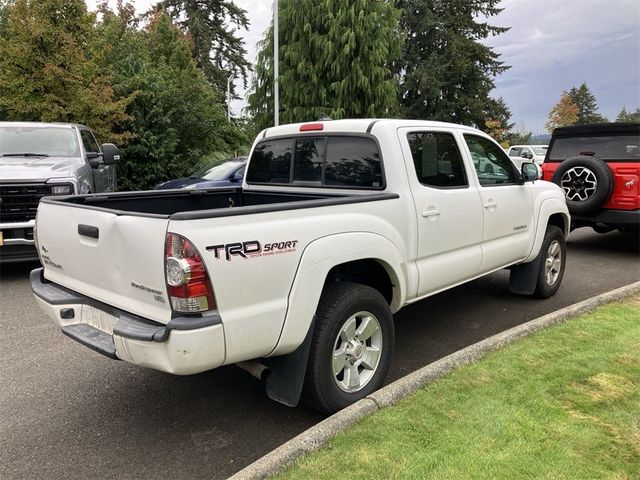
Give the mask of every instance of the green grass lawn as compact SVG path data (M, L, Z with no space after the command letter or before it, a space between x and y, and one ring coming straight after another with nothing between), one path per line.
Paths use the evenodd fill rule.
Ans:
M305 456L277 478L380 479L392 478L477 479L640 479L640 294L624 302L610 304L588 314L542 331L489 355L477 363L459 368L395 406L384 409L366 418L332 440L321 451Z

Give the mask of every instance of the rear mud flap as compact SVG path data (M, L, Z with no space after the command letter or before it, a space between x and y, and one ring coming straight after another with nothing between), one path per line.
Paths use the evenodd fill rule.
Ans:
M262 363L269 367L270 373L266 381L266 392L269 398L290 407L294 407L299 403L301 396L315 323L315 317L314 317L303 343L295 350L289 354L271 358L264 359Z

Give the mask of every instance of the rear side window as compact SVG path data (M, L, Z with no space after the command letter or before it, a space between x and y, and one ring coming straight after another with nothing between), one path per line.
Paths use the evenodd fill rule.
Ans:
M563 137L555 138L550 148L549 159L553 161L561 161L567 158L579 155L595 156L603 160L636 161L640 161L640 136L636 135L619 135L597 136L589 136Z
M252 155L247 176L247 183L287 184L331 187L336 188L361 188L380 189L384 188L381 159L377 143L370 137L332 135L316 137L299 137L264 141L257 145Z
M383 187L380 156L377 145L372 139L357 137L329 137L327 149L324 184L330 186L377 188Z
M450 133L436 132L415 132L407 135L415 169L419 182L424 185L438 187L464 187L468 186L461 157L454 137Z
M290 173L293 148L293 143L292 139L277 139L259 143L256 147L251 158L250 168L247 175L247 182L252 183L289 183L290 179Z

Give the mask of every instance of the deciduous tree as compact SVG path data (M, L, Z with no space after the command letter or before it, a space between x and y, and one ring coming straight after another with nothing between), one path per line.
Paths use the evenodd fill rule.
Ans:
M579 116L579 107L574 102L569 92L565 91L564 90L558 103L553 107L548 116L548 120L544 127L551 133L555 128L565 126L570 126L577 123Z
M93 47L94 31L94 15L88 12L83 0L16 0L10 7L5 29L5 36L0 43L0 109L8 119L17 120L82 122L96 130L101 138L116 141L124 138L111 135L117 124L127 119L125 110L129 100L126 96L116 101L107 76L97 61Z
M190 174L200 163L213 156L232 156L242 147L245 140L233 123L227 122L221 97L207 81L191 56L191 48L187 38L164 13L153 14L145 30L138 30L132 9L123 4L115 14L102 5L103 20L99 28L99 37L104 50L104 63L108 66L114 89L119 96L134 96L127 110L131 119L125 128L135 136L123 149L122 160L119 170L119 183L122 189L152 188L161 181Z

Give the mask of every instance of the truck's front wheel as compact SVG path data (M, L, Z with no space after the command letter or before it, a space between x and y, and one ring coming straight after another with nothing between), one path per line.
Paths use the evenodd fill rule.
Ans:
M341 282L328 285L323 293L316 314L315 327L305 379L304 396L306 403L315 408L326 413L335 412L366 396L381 386L389 369L393 350L394 338L394 330L392 317L389 307L383 296L375 289L364 285L348 282Z

